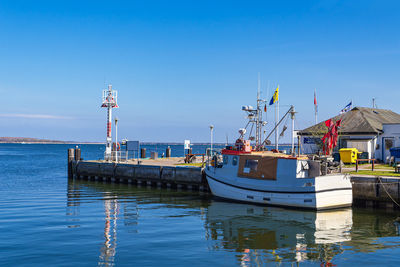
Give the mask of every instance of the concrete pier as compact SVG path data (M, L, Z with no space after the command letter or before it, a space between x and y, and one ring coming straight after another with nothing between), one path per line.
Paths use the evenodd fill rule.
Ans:
M350 177L353 184L353 204L357 206L370 207L382 209L400 209L400 179L398 178L385 177L365 176L354 176Z
M69 162L71 169L69 173L70 178L75 177L78 179L83 179L90 180L90 177L99 177L96 179L114 183L127 183L144 184L148 186L161 187L186 188L209 191L208 186L206 181L203 168L190 166L163 166L122 163L114 163L87 161L78 161L74 160Z

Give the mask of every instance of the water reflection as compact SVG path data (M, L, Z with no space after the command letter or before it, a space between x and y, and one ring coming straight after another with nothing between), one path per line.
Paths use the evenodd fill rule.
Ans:
M79 209L80 203L80 191L78 190L78 186L74 183L69 181L68 185L67 196L67 208L66 213L68 220L69 224L66 226L69 228L73 228L80 227L80 207Z
M116 254L117 240L117 227L118 209L118 205L117 198L112 196L110 193L105 193L104 200L105 221L104 234L104 243L101 249L101 253L99 259L99 265L109 266L113 266L115 254Z
M103 215L105 224L101 226L104 236L100 249L99 264L109 266L114 264L117 253L117 232L123 228L124 235L140 235L138 228L142 210L146 210L148 216L154 220L162 223L165 218L190 217L203 221L205 241L200 238L193 249L208 245L208 251L222 251L234 255L236 262L242 266L263 265L273 262L290 262L297 265L303 262L311 262L326 266L331 266L341 259L343 253L371 253L381 249L399 247L398 238L389 241L381 238L398 236L398 226L396 213L380 212L362 209L345 209L319 212L295 210L211 200L209 196L193 192L180 192L164 189L140 188L132 186L83 181L69 181L68 192L67 213L77 228L80 224L79 219L83 215L81 209L88 203L102 202ZM129 237L124 239L120 234L119 242L133 242L134 238ZM156 229L161 233L168 234L169 226L164 229ZM147 228L141 222L141 229ZM206 252L207 248L201 250Z
M208 237L219 242L214 243L213 249L223 249L234 250L242 255L237 259L245 266L253 262L260 264L273 261L281 261L300 262L306 260L317 260L324 264L328 264L335 255L342 252L340 242L351 240L352 216L352 209L322 212L289 210L280 208L259 206L244 204L212 201L208 209L206 220L206 229Z

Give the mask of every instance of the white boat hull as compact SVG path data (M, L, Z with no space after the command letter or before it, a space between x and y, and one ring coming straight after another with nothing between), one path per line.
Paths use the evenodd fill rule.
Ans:
M319 210L343 207L347 207L352 205L352 190L350 181L343 183L343 176L335 176L329 184L338 184L338 186L325 187L324 189L309 190L307 191L303 188L297 188L297 190L289 189L291 190L272 191L247 188L230 183L213 177L206 172L207 180L213 195L218 197L232 200L270 205L291 207L296 208L306 208ZM336 183L334 179L338 179L339 183ZM331 177L325 177L329 179Z

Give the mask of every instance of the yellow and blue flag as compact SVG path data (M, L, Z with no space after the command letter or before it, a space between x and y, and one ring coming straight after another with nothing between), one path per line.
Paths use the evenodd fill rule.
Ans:
M279 84L275 91L269 103L269 105L271 105L278 101L279 99Z

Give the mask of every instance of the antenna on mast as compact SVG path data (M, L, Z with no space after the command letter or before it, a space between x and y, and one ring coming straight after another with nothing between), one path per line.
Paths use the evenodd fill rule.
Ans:
M261 98L261 88L260 75L258 72L258 77L257 100L257 105L254 109L251 105L246 106L242 106L242 110L247 113L248 122L246 128L251 124L250 137L249 139L252 141L255 140L255 146L256 150L261 150L262 148L263 128L267 123L266 121L263 121L262 115L263 109L263 105L266 105L266 100ZM245 129L241 129L239 133L240 133L240 139L244 138L244 134L246 133ZM255 138L251 135L254 125L255 123Z

